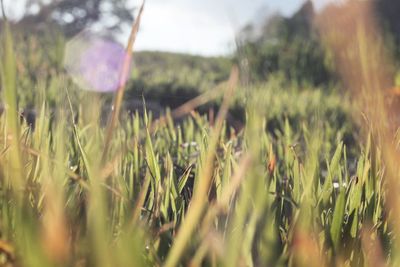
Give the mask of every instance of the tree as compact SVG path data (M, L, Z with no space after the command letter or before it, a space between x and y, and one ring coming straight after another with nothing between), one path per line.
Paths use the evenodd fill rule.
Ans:
M49 2L42 0L26 0L25 13L23 17L13 24L17 27L32 32L42 31L52 26L59 27L66 36L69 37L74 35L87 27L96 23L101 23L109 29L116 31L121 30L124 25L133 21L133 8L128 5L126 0L54 0Z
M311 1L306 1L300 9L295 14L288 18L282 16L278 14L268 17L261 29L261 34L255 37L251 34L255 27L251 25L248 26L241 32L240 37L238 58L242 63L244 57L249 70L248 73L251 80L256 81L268 79L271 74L280 73L284 75L286 79L292 82L303 83L309 83L315 85L319 85L330 81L332 76L329 69L325 63L325 52L319 41L318 31L315 29L313 21L315 15L313 5Z

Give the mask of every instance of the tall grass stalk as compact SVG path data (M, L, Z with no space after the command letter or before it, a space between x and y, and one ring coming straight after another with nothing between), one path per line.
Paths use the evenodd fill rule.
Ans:
M109 148L113 133L114 129L117 124L121 108L124 94L126 86L126 81L128 80L132 58L134 45L139 28L142 15L144 9L145 1L144 0L139 10L139 13L132 26L131 31L126 50L126 54L120 76L120 83L115 96L111 116L107 127L105 144L102 155L103 163L108 155Z

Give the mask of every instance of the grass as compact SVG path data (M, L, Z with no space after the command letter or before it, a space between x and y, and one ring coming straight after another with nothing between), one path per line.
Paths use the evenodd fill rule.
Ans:
M17 71L18 54L13 51L13 39L7 27L2 36L2 62L1 66L2 96L6 109L0 120L0 264L6 266L292 266L369 266L398 265L396 197L387 184L397 186L387 175L395 173L394 163L388 161L388 146L398 148L398 136L382 144L376 131L355 131L357 125L362 125L353 114L358 110L348 96L313 88L283 88L279 80L243 89L238 83L238 72L233 69L229 80L220 84L211 95L203 95L177 110L167 111L162 119L157 120L144 109L144 115L121 113L118 122L104 128L101 116L103 96L97 93L79 92L61 73L53 72L50 83L39 82L34 85L37 95L34 105L38 112L34 129L17 115L18 94L24 94L17 84L26 78ZM244 108L246 119L241 130L234 130L225 119L232 102ZM215 98L222 103L215 120L196 112L193 108ZM49 87L58 90L54 110L46 97Z

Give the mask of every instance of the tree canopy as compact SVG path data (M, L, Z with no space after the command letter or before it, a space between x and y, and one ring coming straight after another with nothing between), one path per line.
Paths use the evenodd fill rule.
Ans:
M249 25L242 31L239 37L239 43L240 57L245 57L249 68L250 79L254 81L267 79L268 76L279 72L285 75L289 80L301 83L306 81L316 85L320 84L328 80L330 75L329 69L324 60L325 55L323 49L320 44L317 32L313 25L313 21L315 14L313 5L311 1L307 1L303 5L293 16L287 18L279 14L275 14L267 18L261 28L261 32L254 38L254 27Z
M321 43L320 36L314 22L317 15L312 2L309 0L304 2L300 9L290 17L285 17L277 13L266 18L261 26L257 28L257 25L248 25L239 33L238 44L239 50L236 56L236 60L243 66L249 70L243 72L248 74L250 81L260 81L268 79L269 75L283 74L285 79L292 82L303 83L308 83L314 85L321 85L336 81L336 76L334 66L330 59L329 54ZM390 0L371 0L375 8L378 21L381 25L383 30L383 36L388 37L386 44L389 50L394 48L397 62L400 61L400 40L400 22L397 17L400 12L400 3L395 3ZM330 8L336 9L339 11L346 6L337 6L333 3ZM353 4L363 4L365 1L350 1Z
M89 26L98 23L102 23L102 26L115 31L121 30L127 23L129 24L134 20L133 11L134 7L129 6L126 0L54 0L50 1L36 0L26 0L24 16L14 23L14 25L29 31L39 31L47 29L50 26L58 26L67 37L72 36Z

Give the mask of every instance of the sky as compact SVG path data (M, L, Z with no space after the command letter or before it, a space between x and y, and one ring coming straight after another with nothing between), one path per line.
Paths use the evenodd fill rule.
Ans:
M158 50L214 56L227 54L232 51L235 34L238 30L249 22L256 20L276 11L284 15L291 15L300 7L304 0L147 0L143 15L140 34L138 35L136 46L137 50ZM330 0L316 0L314 4L319 9Z
M243 26L250 22L259 20L276 11L284 15L288 16L294 13L300 7L304 0L147 0L142 20L140 32L136 41L136 50L155 50L194 54L206 56L215 56L228 54L233 50L235 33L239 31ZM18 16L18 11L23 9L24 0L4 0L7 14ZM313 0L317 9L325 5L327 2L340 0ZM123 43L128 38L129 30L127 29L126 33L120 38ZM135 5L139 6L142 0L129 0Z

